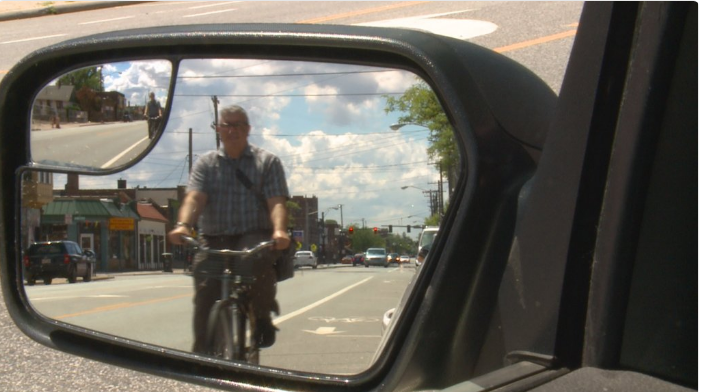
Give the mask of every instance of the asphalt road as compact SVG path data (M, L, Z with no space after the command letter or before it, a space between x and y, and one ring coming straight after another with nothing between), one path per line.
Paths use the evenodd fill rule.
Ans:
M414 264L397 266L364 268L340 265L315 269L307 268L298 269L294 278L278 284L278 301L282 312L273 321L280 330L275 345L261 353L261 364L279 368L337 374L355 374L367 369L378 348L381 338L383 313L396 306L415 274ZM26 289L33 306L43 315L85 328L145 343L188 352L192 348L193 286L192 277L181 272L137 275L116 275L111 279L72 284L35 285Z
M6 74L14 64L33 50L65 40L95 33L140 27L208 23L274 22L343 24L378 23L384 26L401 20L406 25L417 24L416 20L406 18L429 15L450 14L451 18L486 22L481 26L493 28L487 34L465 38L515 59L532 70L558 92L563 78L582 4L578 2L545 3L531 2L304 2L295 3L263 2L240 3L232 2L158 2L146 4L12 21L0 22L0 77ZM31 340L17 329L2 302L0 306L0 333L3 344L0 356L0 391L139 391L160 392L204 391L210 389L110 366L51 350ZM332 318L327 314L314 315L322 325ZM463 32L456 27L452 31Z
M72 127L65 126L59 129L51 129L43 131L33 131L31 135L31 142L34 160L38 162L93 168L106 168L115 167L128 162L145 150L149 144L147 124L144 120L125 123L121 122ZM98 151L90 146L102 146Z

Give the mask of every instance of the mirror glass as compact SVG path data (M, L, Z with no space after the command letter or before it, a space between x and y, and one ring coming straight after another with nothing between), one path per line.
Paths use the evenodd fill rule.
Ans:
M170 61L150 60L100 64L71 71L53 80L38 93L33 103L30 140L32 160L37 163L92 171L119 167L132 160L148 148L150 141L148 129L149 123L157 125L158 121L147 119L145 114L151 92L161 108L165 108L172 69Z
M194 59L181 62L166 127L155 139L156 145L137 165L113 175L97 176L28 171L23 174L22 220L26 291L34 308L53 319L140 342L190 352L193 345L193 302L192 251L169 243L165 234L174 227L193 163L217 147L216 114L233 103L246 109L251 130L247 141L280 157L291 197L288 203L290 229L298 251L311 251L314 262L297 267L294 277L276 284L280 314L272 320L279 329L274 346L261 350L260 363L265 366L327 374L355 374L368 369L381 346L384 333L393 333L383 327L383 316L388 310L401 307L401 301L417 275L418 238L424 226L437 226L459 173L453 132L434 94L423 80L408 71L357 65L287 61L227 59ZM45 240L76 243L75 256L84 266L73 276L41 275L54 262L47 255L36 256L31 244ZM55 151L53 140L65 141L49 129L32 152ZM98 155L113 156L109 141L85 141ZM164 89L168 70L149 78ZM105 162L83 157L79 164L102 168ZM146 137L144 121L133 120L141 127L131 144ZM384 250L384 257L365 257L369 247ZM142 93L153 90L153 85L143 83ZM66 163L75 158L54 158Z

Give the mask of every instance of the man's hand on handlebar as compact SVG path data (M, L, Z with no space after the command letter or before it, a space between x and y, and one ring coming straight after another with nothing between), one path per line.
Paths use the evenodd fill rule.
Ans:
M283 250L288 248L290 241L289 235L286 230L278 230L273 233L272 239L276 241L275 248L279 250Z
M177 245L181 245L185 243L181 236L191 236L191 230L184 226L178 226L168 233L168 238L171 243Z

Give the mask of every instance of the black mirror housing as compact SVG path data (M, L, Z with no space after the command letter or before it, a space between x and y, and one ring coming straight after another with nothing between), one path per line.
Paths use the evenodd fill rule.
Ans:
M519 187L533 174L554 110L556 97L546 84L527 69L499 54L466 42L415 31L364 27L285 25L206 25L134 30L98 35L65 42L37 51L21 61L5 76L0 87L0 186L3 195L0 212L0 249L2 256L2 288L9 312L19 327L34 340L53 348L126 367L200 384L233 389L260 386L294 390L315 388L324 390L364 391L387 386L443 384L462 380L457 369L469 368L458 363L440 376L430 376L432 369L417 373L407 372L408 368L424 366L428 358L409 357L409 363L397 363L393 360L401 350L410 352L420 344L419 338L430 325L429 314L417 315L419 306L431 308L437 305L423 296L431 283L436 291L455 283L444 277L452 275L477 276L479 260L472 265L450 262L467 258L478 260L494 249L508 249L511 238L500 238L501 244L492 243L485 238L487 230L473 227L501 214L513 214ZM462 157L462 176L454 192L456 202L450 206L442 223L446 233L432 247L440 249L451 243L450 252L442 252L440 259L423 269L401 318L407 322L399 323L370 370L355 376L325 376L289 371L268 371L249 365L232 365L172 350L137 344L46 319L31 308L22 287L22 268L19 244L20 174L24 168L82 173L79 169L50 167L32 164L28 153L31 103L39 89L57 75L84 65L102 62L159 58L172 61L174 76L181 59L209 57L280 59L337 62L399 68L414 72L428 82L437 95L455 131ZM451 346L451 334L461 332L448 329L445 336L432 342L437 353ZM469 363L476 354L469 351L459 362ZM475 233L467 240L457 238L460 232ZM475 281L469 281L462 290L467 293Z

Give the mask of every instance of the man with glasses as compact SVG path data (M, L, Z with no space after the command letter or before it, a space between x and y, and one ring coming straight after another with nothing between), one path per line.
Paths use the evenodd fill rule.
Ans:
M233 105L221 110L219 123L216 128L222 144L220 151L212 151L200 157L193 166L185 198L179 210L177 226L167 236L173 244L182 244L181 235L189 235L196 222L199 229L198 241L204 246L219 249L230 249L239 250L272 239L276 240L276 249L281 250L289 246L290 240L287 230L287 218L286 201L290 198L282 165L278 157L262 149L248 143L250 128L247 112L239 106ZM269 257L255 264L254 272L257 277L251 289L254 337L261 348L270 346L274 343L276 329L271 320L271 312L280 313L275 299L277 278L273 264L280 252L276 251ZM194 260L193 273L195 277L194 352L206 353L205 332L209 311L216 300L220 298L221 281L199 277L198 272L214 268L201 253Z

